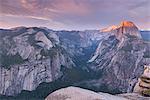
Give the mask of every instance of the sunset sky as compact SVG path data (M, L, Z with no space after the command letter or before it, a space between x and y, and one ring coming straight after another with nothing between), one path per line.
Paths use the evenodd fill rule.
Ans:
M63 29L68 30L76 30L95 29L100 29L114 24L118 24L121 22L119 21L127 20L132 21L141 29L149 29L150 31L150 0L0 0L0 28L9 28L21 26L30 26L47 27L53 29L59 30Z

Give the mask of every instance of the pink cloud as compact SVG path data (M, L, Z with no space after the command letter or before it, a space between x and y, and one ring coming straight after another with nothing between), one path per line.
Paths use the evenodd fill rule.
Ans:
M147 23L146 25L144 19L148 19L148 15L149 9L148 11L149 4L150 4L148 0L98 0L0 0L0 15L13 15L21 17L22 16L31 16L35 18L45 19L54 21L58 23L62 23L69 27L71 27L75 26L80 28L83 27L87 27L88 28L90 26L94 28L95 27L104 26L118 23L123 20L131 20L139 24L140 27L148 27ZM22 21L23 25L25 21Z

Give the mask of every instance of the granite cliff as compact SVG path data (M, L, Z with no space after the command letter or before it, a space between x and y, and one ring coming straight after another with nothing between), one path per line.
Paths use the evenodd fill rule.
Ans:
M55 33L51 33L41 28L15 28L17 29L7 30L1 30L0 32L1 38L0 43L1 47L0 52L1 57L0 68L0 94L7 95L16 95L22 91L22 90L26 90L31 91L37 88L40 83L45 82L51 82L58 79L62 75L61 68L62 65L68 68L70 68L75 67L74 63L64 49L64 48L59 45L59 39Z
M118 93L123 92L121 93L128 92L132 92L133 88L135 84L138 80L138 78L142 73L144 69L144 65L148 65L150 62L150 54L149 56L150 48L150 43L142 39L139 31L135 25L131 22L122 22L122 23L115 28L115 29L110 31L111 35L110 35L102 40L96 50L93 56L88 62L89 62L88 67L95 72L95 76L97 76L97 79L88 80L75 85L80 86L87 87L90 89L96 90L97 91L101 91L113 93Z
M1 29L0 33L0 92L1 95L12 96L22 96L22 92L28 91L26 95L30 97L38 96L36 98L42 97L46 97L50 93L60 88L65 87L72 85L87 88L96 91L102 91L117 94L115 93L131 92L139 77L142 73L144 69L143 65L148 65L150 61L150 42L146 40L142 39L140 32L133 22L124 21L120 25L100 30L73 31L56 31L41 27L37 28L38 27L20 27L12 29ZM39 92L43 89L43 93ZM38 93L40 95L33 95Z

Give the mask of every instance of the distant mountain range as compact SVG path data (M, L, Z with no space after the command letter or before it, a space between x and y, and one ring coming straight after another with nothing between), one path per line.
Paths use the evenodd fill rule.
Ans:
M72 86L76 86L98 91L106 92L114 94L118 93L131 92L133 88L136 83L138 78L142 73L144 69L143 65L147 65L150 64L150 31L140 31L133 22L125 21L119 25L99 30L73 31L55 31L47 28L29 27L19 27L11 29L0 29L0 90L1 98L39 98L43 99L47 96L52 92L63 87Z

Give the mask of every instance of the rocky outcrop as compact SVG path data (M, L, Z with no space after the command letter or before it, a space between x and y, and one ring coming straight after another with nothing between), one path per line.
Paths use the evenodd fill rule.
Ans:
M81 89L83 88L73 87L67 87L69 88L64 88L56 91L50 94L45 100L129 100L127 99L122 97L116 96L111 95L106 93L97 93L89 90Z
M148 96L150 96L150 66L146 66L145 64L144 69L144 71L140 78L139 78L137 83L136 84L134 88L134 92L135 92Z
M129 93L116 95L112 95L107 93L103 93L101 92L97 93L93 91L88 90L77 87L66 87L68 88L64 88L57 90L54 92L48 95L45 100L149 100L150 98L148 97L144 97L138 94L134 93Z

